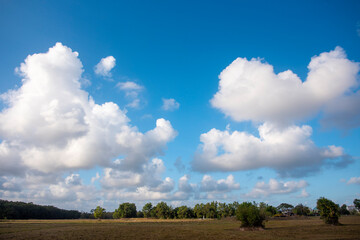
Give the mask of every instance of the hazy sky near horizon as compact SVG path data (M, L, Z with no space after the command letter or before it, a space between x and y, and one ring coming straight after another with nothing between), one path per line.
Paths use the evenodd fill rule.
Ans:
M351 205L354 198L360 198L360 2L356 1L77 1L15 1L1 0L0 6L0 199L49 204L68 209L89 210L99 205L112 212L121 202L134 202L140 207L147 202L165 201L174 206L185 204L191 206L199 202L263 201L276 206L283 202L294 204L302 203L314 208L317 198L324 196L338 203Z

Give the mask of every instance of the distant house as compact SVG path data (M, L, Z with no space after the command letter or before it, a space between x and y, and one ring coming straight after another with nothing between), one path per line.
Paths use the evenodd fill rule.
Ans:
M316 216L319 216L320 215L319 211L316 207L312 209L312 214Z
M355 210L356 212L357 210L354 205L349 205L348 207L347 205L347 210L351 212Z

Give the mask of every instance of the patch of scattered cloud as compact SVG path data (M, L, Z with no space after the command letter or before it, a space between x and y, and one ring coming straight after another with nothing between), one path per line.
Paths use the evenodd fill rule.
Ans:
M354 177L350 178L347 182L347 184L355 184L360 185L360 177Z
M176 100L172 98L168 99L162 98L163 103L162 108L163 110L168 111L172 111L177 110L180 106L180 105Z
M125 81L127 82L120 82L115 86L118 88L122 91L125 92L125 96L128 100L129 102L126 106L130 108L139 108L141 103L141 101L139 95L142 90L143 92L144 87L134 82L130 81Z
M244 195L245 197L254 198L266 197L271 195L286 194L297 192L301 190L303 190L302 191L301 195L306 196L308 196L304 188L308 186L308 184L306 181L302 180L298 181L299 182L293 181L284 182L282 181L278 181L275 179L270 179L268 184L263 181L259 182L257 182L254 188L248 193Z
M96 74L105 77L111 77L111 70L115 67L116 63L116 59L112 56L107 56L109 57L102 58L99 63L95 66L94 70Z

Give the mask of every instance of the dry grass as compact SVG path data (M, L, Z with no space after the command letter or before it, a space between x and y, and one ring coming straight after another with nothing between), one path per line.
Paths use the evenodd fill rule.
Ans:
M240 231L240 222L232 220L176 220L138 219L112 220L17 220L0 222L0 239L205 239L209 240L214 239L282 239L360 239L360 216L350 216L348 217L341 217L340 222L344 225L338 226L330 226L326 225L317 217L280 220L271 220L265 223L265 231Z

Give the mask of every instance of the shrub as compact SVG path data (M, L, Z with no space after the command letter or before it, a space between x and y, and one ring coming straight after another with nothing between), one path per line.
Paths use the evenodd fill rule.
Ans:
M331 224L335 225L339 224L338 219L340 215L339 208L339 206L330 200L323 197L317 200L317 207L320 212L321 219L322 218L323 218L326 224Z
M265 218L264 214L261 214L260 209L255 205L257 204L249 202L245 202L241 204L237 207L236 214L237 219L241 221L241 227L264 227L263 222Z

